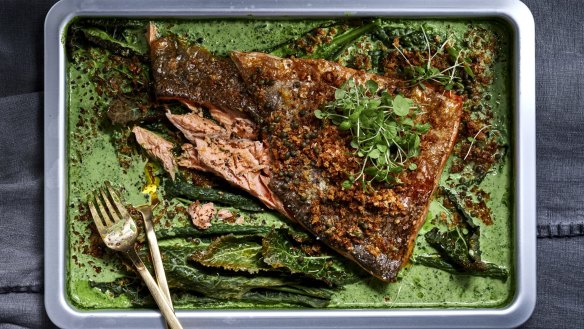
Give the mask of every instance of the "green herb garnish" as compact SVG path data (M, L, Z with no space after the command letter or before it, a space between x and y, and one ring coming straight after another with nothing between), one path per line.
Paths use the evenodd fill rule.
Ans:
M401 95L392 96L385 90L380 92L378 84L371 80L366 81L364 85L357 85L353 79L348 79L335 93L335 100L320 110L315 111L315 116L320 119L329 119L342 130L350 132L353 137L350 144L357 156L363 158L363 163L359 172L350 174L348 179L342 183L342 188L349 188L356 182L360 182L362 187L366 188L374 181L394 184L400 182L396 175L404 170L409 160L419 155L420 147L420 136L430 129L430 123L415 123L416 116L420 113L419 107L415 106L412 100ZM418 167L411 161L407 169L414 170Z
M412 86L416 85L425 88L424 82L432 82L444 86L444 90L451 90L455 89L460 90L464 89L464 85L461 78L457 73L457 68L463 68L469 77L474 78L474 75L469 65L470 59L466 57L466 51L459 50L453 44L455 42L448 37L438 48L433 54L432 52L429 39L423 26L421 29L425 44L425 50L427 57L424 65L413 65L404 54L401 49L393 43L391 44L407 62L408 66L404 68L404 72L410 81ZM445 50L454 64L447 68L441 70L433 66L432 62L436 56L443 53Z

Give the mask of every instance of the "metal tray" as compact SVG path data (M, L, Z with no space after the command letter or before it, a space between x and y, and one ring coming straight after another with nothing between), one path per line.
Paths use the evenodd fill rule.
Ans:
M332 4L324 0L306 2L285 0L272 2L267 0L234 1L224 0L190 2L184 1L118 0L60 0L48 13L45 24L45 105L44 128L45 206L45 306L50 319L58 326L69 328L133 327L138 328L162 328L162 321L158 312L140 310L116 311L79 311L67 301L66 274L66 199L67 191L66 156L66 96L65 59L63 36L68 23L76 16L183 17L237 17L241 16L274 17L297 17L374 16L416 18L498 18L507 23L513 37L512 53L514 121L513 120L515 189L514 229L515 295L511 302L503 308L463 309L292 310L286 311L256 310L220 311L177 311L178 316L185 327L210 328L236 327L241 328L346 328L407 327L430 328L515 327L527 320L533 311L536 297L536 225L535 202L536 198L535 169L535 44L534 22L530 11L518 0L500 0L488 2L457 0L411 1L369 0L362 1L342 0Z

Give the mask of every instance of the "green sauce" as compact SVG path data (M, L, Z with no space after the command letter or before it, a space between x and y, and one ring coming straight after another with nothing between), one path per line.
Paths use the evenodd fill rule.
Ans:
M107 282L128 275L118 258L106 252L104 257L92 244L90 226L91 222L84 205L91 192L107 179L124 188L125 201L136 206L148 202L140 190L146 180L143 173L146 158L135 152L119 155L111 142L115 134L104 118L109 98L90 77L100 68L98 61L105 60L101 49L78 50L76 56L85 60L84 65L69 64L67 73L68 81L68 219L67 288L70 302L81 310L131 307L131 301L123 295L117 297L90 287L88 281ZM504 307L514 296L513 240L513 169L511 145L498 169L488 174L479 187L491 196L487 203L492 215L493 225L481 224L481 247L483 260L505 266L510 272L510 279L505 282L490 278L456 275L421 265L406 266L401 272L397 283L385 284L371 278L346 286L333 296L329 308L435 308ZM156 22L161 34L173 33L192 42L197 42L216 54L224 55L233 50L269 50L326 22L322 20L203 20L197 21L177 20ZM494 79L483 93L493 96L480 103L492 107L494 118L507 137L511 129L512 104L509 93L511 89L509 38L506 28L499 21L479 20L474 21L442 20L397 20L391 24L404 29L418 29L423 22L425 28L450 34L461 40L470 28L479 28L497 35L501 50L497 61L492 67ZM413 256L427 253L431 249L422 237L431 227L431 219L443 210L439 202L433 201L428 219L419 234ZM229 301L195 306L221 309L255 308L259 306L248 303ZM178 217L174 218L162 217L156 225L161 228L169 222L176 226L189 225L188 220ZM269 214L261 214L258 219L270 222L275 219ZM173 201L168 205L170 209L179 205ZM276 304L262 307L276 308L284 306ZM130 126L121 138L129 136Z

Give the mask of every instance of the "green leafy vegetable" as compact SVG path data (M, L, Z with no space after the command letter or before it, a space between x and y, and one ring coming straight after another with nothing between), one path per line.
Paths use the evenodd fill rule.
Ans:
M342 188L349 188L355 182L360 182L363 188L370 185L372 181L391 183L398 183L395 175L403 170L408 162L419 154L420 148L420 136L430 129L429 123L420 124L415 122L418 111L412 100L400 95L393 97L385 91L379 93L378 84L374 81L368 81L363 85L357 85L353 79L348 79L335 93L335 100L320 110L315 111L315 116L320 119L329 119L342 130L350 131L353 137L350 144L357 156L363 158L363 163L361 169L358 173L351 173L348 180L342 183Z
M258 288L266 288L284 286L290 283L297 283L286 278L274 276L264 276L260 275L250 276L227 273L223 276L215 269L208 269L188 261L195 249L186 247L161 247L161 251L169 285L171 287L192 291L196 291L205 295L221 299L240 299L245 293Z
M272 229L272 227L253 224L236 224L212 222L212 225L208 228L204 230L199 229L191 225L187 226L180 226L160 229L155 232L158 239L199 237L203 237L226 234L243 235L261 235L269 233Z
M302 274L317 279L322 280L330 284L341 285L355 281L359 278L337 255L320 254L317 256L311 256L307 254L285 237L274 230L263 239L263 246L262 250L263 256L263 261L274 268L281 268L296 274Z
M314 245L308 244L299 244L297 240L313 242L289 229L272 229L269 233L263 236L248 235L242 236L224 235L215 239L207 246L194 252L190 257L191 260L204 266L239 272L247 272L253 274L261 272L271 272L280 275L283 271L323 281L330 285L340 285L354 281L358 278L354 270L346 265L339 256L321 252L309 254L303 250L302 246L309 248Z
M76 48L82 48L88 46L96 46L105 49L114 54L125 57L131 57L135 56L142 61L147 61L148 46L145 37L147 20L126 20L89 19L85 20L77 20L72 23L68 31L68 52Z
M291 285L292 286L276 287L269 290L257 289L243 293L238 300L251 303L270 305L285 304L310 307L315 308L323 308L327 306L330 301L333 292L329 289L318 287L297 286ZM124 278L109 282L101 282L89 281L90 287L98 289L102 292L117 296L124 295L129 299L131 304L135 307L147 307L154 308L156 305L148 290L139 279L131 279ZM216 304L219 306L223 299L204 295L192 291L172 289L171 296L174 306L178 308L187 308L200 307L209 308Z
M190 255L199 248L186 247L184 246L172 247L161 247L164 266L166 270L169 286L173 289L193 291L215 299L243 300L273 302L281 302L314 307L323 307L327 305L333 292L318 285L308 285L303 279L282 276L277 273L266 275L259 273L251 276L229 271L219 271L202 267L189 261Z
M264 264L267 270L255 272L251 277L240 270L247 266L257 267L258 255L253 251L247 253L248 259L234 251L241 248L236 247L237 241L244 246L251 246L254 250L253 241L258 239L254 236L242 236L244 237L220 238L221 242L209 241L208 239L196 245L187 245L181 244L174 246L162 245L161 250L171 289L176 292L187 291L216 299L249 301L265 303L287 303L315 307L325 307L335 291L315 281L307 281L300 276L294 277L285 276L281 270L272 268ZM241 269L235 270L221 266L211 269L199 265L193 261L193 255L203 252L208 252L212 249L213 257L220 263L229 263ZM260 250L262 245L257 245Z
M147 46L145 42L135 42L135 40L130 39L130 33L126 36L125 40L119 40L110 35L106 32L97 28L89 27L81 29L87 39L94 43L119 55L124 56L136 55L141 56L146 56L147 50ZM142 32L145 33L145 28Z
M298 243L315 243L315 241L311 235L305 231L301 229L291 225L286 226L288 227L278 229L279 232L283 232L284 233L294 241Z
M240 213L245 219L241 222L236 222L232 223L219 219L212 219L211 226L203 230L197 228L192 225L176 225L169 227L162 227L156 230L156 237L161 240L177 238L200 238L224 235L226 234L243 235L264 236L271 232L275 227L279 232L289 237L294 241L300 243L314 243L315 241L311 235L281 218L277 216L265 216L257 217L253 215L256 213Z
M307 289L297 290L287 287L275 287L270 290L260 290L262 289L247 292L242 296L241 300L248 302L275 305L273 304L285 303L316 308L324 308L329 304L333 292L324 288L313 288L312 291L318 296L312 295L302 294L307 291Z
M471 269L460 271L462 270L448 262L440 255L436 254L432 255L423 255L412 257L411 259L413 263L435 268L445 271L452 274L461 275L468 275L493 278L501 280L505 282L507 279L509 274L507 269L492 263L482 262L481 270Z
M364 23L360 21L357 24L349 25L345 22L315 29L299 40L293 40L285 43L272 50L270 54L281 57L316 58L321 58L329 60L337 60L341 55L354 41L378 28L378 23L374 22Z
M209 188L198 187L177 179L176 181L165 180L164 189L168 198L177 197L183 197L191 200L195 200L217 202L221 204L232 206L236 208L252 211L262 211L265 209L259 203L252 198L239 194L232 193Z
M441 233L437 227L427 232L424 236L429 245L435 248L443 258L442 262L429 258L419 258L418 262L423 262L427 265L434 266L443 269L451 268L444 263L450 264L452 268L457 270L461 273L472 275L491 277L497 278L506 281L508 274L507 270L494 264L481 261L481 255L479 241L479 226L463 229L458 228Z
M191 255L190 259L207 267L217 267L229 270L238 271L244 271L253 274L270 269L262 260L262 244L261 239L255 236L242 236L238 237L230 234L221 236L213 241L205 250L196 252Z

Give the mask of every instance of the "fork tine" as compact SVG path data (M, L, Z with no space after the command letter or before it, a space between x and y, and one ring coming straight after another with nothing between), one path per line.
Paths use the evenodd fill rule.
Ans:
M106 180L105 184L118 211L123 218L128 218L131 216L130 215L121 201L118 192L112 187L110 182Z
M106 206L109 210L109 212L114 223L119 221L120 219L114 208L110 202L110 201L106 192L104 189L100 189L101 194L103 199L104 199Z
M108 213L104 207L101 200L100 199L99 193L96 193L95 200L100 212L101 213L103 217L102 217L106 226L110 226L112 223Z
M102 219L99 214L94 204L90 199L88 202L88 204L89 208L97 228L101 235L105 228L103 224Z

